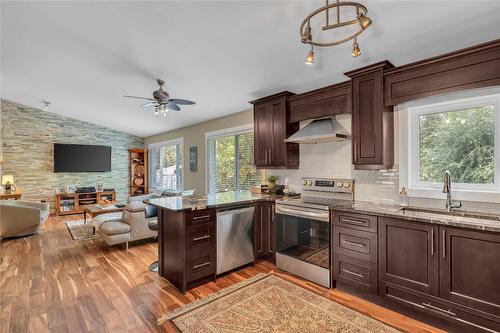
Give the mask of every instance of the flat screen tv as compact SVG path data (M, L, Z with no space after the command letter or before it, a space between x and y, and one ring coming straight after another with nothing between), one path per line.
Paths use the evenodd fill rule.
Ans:
M54 172L58 173L63 172L111 172L111 146L109 146L66 144L54 143Z

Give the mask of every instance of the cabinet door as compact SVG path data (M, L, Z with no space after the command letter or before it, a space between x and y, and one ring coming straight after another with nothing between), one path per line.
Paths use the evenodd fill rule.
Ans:
M270 134L272 130L271 126L271 116L269 110L269 103L261 103L254 106L254 162L256 166L267 166L269 162L269 153L268 155L270 144Z
M429 224L419 223L413 223L409 221L389 218L381 218L379 220L379 239L378 243L379 251L379 279L388 282L403 286L418 291L433 295L437 295L438 291L438 251L437 246L438 228Z
M440 247L440 297L479 310L492 314L500 318L500 234L497 234L445 227L440 227L441 242Z
M269 161L271 165L283 166L286 165L286 144L283 139L286 139L286 103L285 98L270 102L270 127L272 128L270 134L270 140Z
M266 222L266 216L265 207L263 203L256 203L254 211L254 253L255 259L265 258L268 254L268 228Z
M383 101L382 72L377 71L362 76L353 78L352 82L353 104L352 122L353 148L353 160L355 165L383 164Z

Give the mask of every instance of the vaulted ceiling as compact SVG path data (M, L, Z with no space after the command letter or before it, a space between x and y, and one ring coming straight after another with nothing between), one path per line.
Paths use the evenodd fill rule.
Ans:
M309 47L299 42L299 24L308 13L323 5L324 1L177 1L171 1L35 2L1 1L1 97L40 109L43 99L52 101L49 111L141 136L147 136L248 109L250 100L283 90L301 92L346 80L343 72L385 59L389 60L396 66L495 39L500 36L499 12L500 1L360 1L367 6L374 23L359 39L363 55L353 59L350 54L351 43L316 50L317 62L314 66L303 65ZM149 97L156 86L157 77L167 80L166 89L173 97L196 100L197 105L184 107L181 112L169 112L166 118L154 118L152 110L139 108L141 101L122 98L123 93Z

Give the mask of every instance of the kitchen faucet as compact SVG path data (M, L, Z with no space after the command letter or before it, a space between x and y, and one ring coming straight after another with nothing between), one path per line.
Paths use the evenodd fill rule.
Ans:
M451 187L451 171L447 170L444 175L444 184L442 192L447 193L446 208L448 212L452 212L454 209L462 207L462 205L461 201L458 201L452 200Z

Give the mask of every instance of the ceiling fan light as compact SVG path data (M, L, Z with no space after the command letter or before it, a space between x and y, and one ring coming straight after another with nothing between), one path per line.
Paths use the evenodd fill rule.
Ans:
M302 34L302 42L305 43L310 43L312 40L312 34L310 25L308 24L305 28Z
M155 111L155 117L158 117L159 116L159 112L157 108Z
M311 48L305 60L305 64L309 65L313 65L315 59L314 52L312 44L311 43Z
M362 13L360 13L357 18L359 22L359 24L362 30L364 30L368 28L372 23L372 21L369 17Z
M359 46L357 42L357 39L355 38L352 51L351 53L352 57L359 57L357 56L361 55L361 51Z

